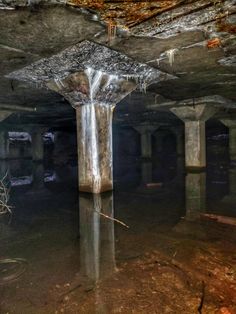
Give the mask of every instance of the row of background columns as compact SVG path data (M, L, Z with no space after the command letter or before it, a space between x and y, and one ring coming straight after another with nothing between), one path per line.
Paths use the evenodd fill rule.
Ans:
M204 168L206 165L206 154L205 131L205 121L214 114L214 110L205 110L206 108L202 111L202 117L198 118L196 109L182 107L180 108L172 108L172 111L184 121L185 121L185 143L186 163L186 167L195 167ZM158 128L158 126L142 125L140 126L135 126L134 129L141 135L141 154L142 158L152 158L152 138L153 134ZM44 150L43 145L43 134L46 129L37 129L37 131L32 131L30 132L32 140L32 159L36 161L43 160ZM220 120L229 130L229 151L231 160L236 160L236 121L229 119L222 119ZM9 156L9 141L7 132L1 130L0 135L0 159L7 159ZM175 134L176 138L177 155L183 155L183 145L184 141L182 132L178 128L171 127L170 131ZM190 122L189 117L186 113L187 112L192 115ZM193 119L193 114L194 110L196 114ZM198 105L197 109L202 109ZM161 136L161 140L163 140Z
M172 108L171 111L181 119L185 124L185 153L186 167L193 168L202 168L206 167L206 150L205 127L205 122L216 113L216 109L214 107L205 105L197 105L194 107L180 107ZM160 126L147 124L134 127L141 136L141 144L142 158L147 159L147 161L143 168L145 181L150 181L151 177L152 167L148 161L152 156L152 135ZM32 139L32 159L35 161L43 160L44 154L43 134L46 130L41 128L39 129L30 131ZM236 160L236 121L229 119L221 119L221 122L229 128L229 151L231 160ZM5 159L9 157L9 142L7 132L1 130L0 135L0 159ZM179 156L184 151L182 146L184 142L182 132L171 126L170 131L175 134L177 145L177 152ZM110 161L104 153L104 160L103 164L105 169L111 169L110 164L106 165L106 162L110 163ZM107 121L104 126L102 123L100 132L105 136L110 131L102 132L103 127L111 124ZM104 143L109 146L108 140L101 138L99 143L100 147ZM83 160L80 169L84 169L82 172L86 177L86 168L83 167L84 162ZM100 150L106 152L110 147L105 147ZM107 177L113 177L110 173ZM79 140L78 142L80 147L81 140ZM111 120L110 115L107 119ZM81 161L81 155L78 160ZM82 151L81 146L79 151ZM81 171L79 175L81 176Z

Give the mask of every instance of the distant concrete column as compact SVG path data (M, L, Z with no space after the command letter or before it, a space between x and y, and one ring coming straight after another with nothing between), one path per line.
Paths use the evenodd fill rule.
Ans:
M33 132L31 133L32 145L32 157L33 161L39 161L43 160L44 156L44 148L43 137L43 133L44 133L42 129L40 129L35 132Z
M192 221L190 220L195 220L199 218L201 213L204 213L206 209L206 174L207 173L203 172L198 173L188 172L186 176L185 186L186 206L186 219Z
M146 183L150 183L152 182L152 178L153 168L152 161L150 160L146 160L142 161L141 167L142 181L142 182L146 184Z
M80 194L79 198L80 216L80 231L81 247L80 245L81 253L80 255L81 259L81 272L94 282L109 276L114 272L116 267L115 258L115 246L114 225L114 221L111 219L114 217L113 202L113 196L111 193L105 194L95 194L91 195L87 194ZM112 218L110 219L102 215L104 215Z
M205 122L216 113L216 108L212 106L208 105L198 105L194 106L183 106L171 108L171 111L181 119L185 124L185 161L186 167L193 168L202 168L206 167L206 145L205 126Z
M152 133L159 128L157 127L159 126L154 126L146 124L145 125L141 125L137 126L134 127L135 130L140 133L141 137L141 150L142 158L152 158Z
M230 119L221 119L223 120L219 120L227 127L228 127L229 131L229 149L230 159L232 160L236 160L236 120Z
M9 142L8 133L4 131L0 131L0 159L7 159L9 156Z

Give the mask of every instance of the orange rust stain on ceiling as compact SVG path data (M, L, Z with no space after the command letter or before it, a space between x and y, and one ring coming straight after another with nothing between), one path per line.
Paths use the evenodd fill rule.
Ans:
M171 9L181 4L188 3L192 1L186 0L151 0L147 1L139 0L68 0L68 4L89 9L94 10L98 12L102 20L110 24L129 28L141 23L163 12Z

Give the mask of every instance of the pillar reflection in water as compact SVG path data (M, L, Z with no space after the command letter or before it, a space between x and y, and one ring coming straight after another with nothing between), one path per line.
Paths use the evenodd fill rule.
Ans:
M79 198L80 210L80 225L81 269L82 273L95 282L111 275L115 270L115 248L114 225L114 221L105 217L105 216L114 217L113 199L113 195L110 191L109 193L99 194L80 194Z
M201 213L205 212L206 206L206 173L204 172L188 172L186 176L185 182L186 208L186 219L189 220L194 220L198 219Z

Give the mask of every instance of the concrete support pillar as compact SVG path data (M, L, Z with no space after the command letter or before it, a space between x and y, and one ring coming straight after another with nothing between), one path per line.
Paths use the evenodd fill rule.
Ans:
M152 132L148 131L141 133L141 147L142 157L145 158L151 158L152 156Z
M185 186L186 206L186 219L191 221L195 220L199 218L201 213L204 213L206 208L206 174L207 173L203 172L198 173L188 172L186 176Z
M181 119L185 124L185 161L186 167L191 168L206 168L206 147L205 126L205 122L212 116L216 113L215 107L208 105L197 105L195 106L183 106L172 108L171 107L171 111Z
M230 159L232 160L236 160L236 120L228 119L222 119L221 121L227 128L228 126L229 132L229 151Z
M32 144L32 157L33 161L42 161L44 157L44 149L43 136L43 132L41 129L36 132L32 132L31 134Z
M80 228L81 250L81 270L84 275L94 282L109 276L114 272L116 267L115 258L115 247L114 224L113 220L105 217L104 215L113 218L114 216L113 201L113 197L112 193L108 193L104 194L95 194L91 195L87 194L80 194L79 200L80 208Z
M115 105L135 88L135 84L121 78L91 69L87 69L84 73L73 77L75 86L78 85L78 89L82 89L81 93L86 93L86 96L70 97L68 99L76 110L77 128L78 155L79 189L81 192L100 193L107 191L111 191L113 187L112 128L112 118ZM108 88L107 93L105 88Z
M144 160L141 165L142 182L145 184L147 183L151 183L152 181L152 173L153 169L152 162L151 160Z
M4 131L0 131L0 159L7 159L9 156L9 144L8 133Z
M142 158L152 158L152 133L159 128L157 127L159 126L154 126L146 124L144 125L142 125L134 127L140 134L141 138L141 152Z
M103 104L99 105L88 104L83 106L77 107L76 111L77 123L78 152L79 170L79 191L98 193L111 190L113 189L112 156L112 120L113 106Z

